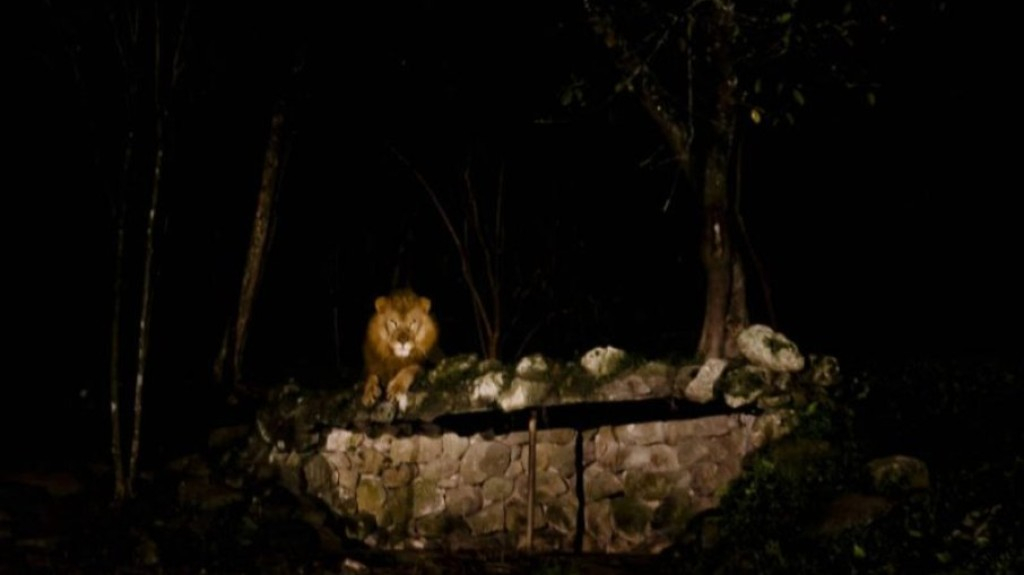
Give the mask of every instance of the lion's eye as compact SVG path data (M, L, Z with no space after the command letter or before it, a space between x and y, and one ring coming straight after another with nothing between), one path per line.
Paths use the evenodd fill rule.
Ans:
M393 331L398 328L397 327L397 322L393 319L389 319L387 322L387 328L389 331Z
M410 328L414 331L418 330L419 326L419 320L412 320L410 323Z

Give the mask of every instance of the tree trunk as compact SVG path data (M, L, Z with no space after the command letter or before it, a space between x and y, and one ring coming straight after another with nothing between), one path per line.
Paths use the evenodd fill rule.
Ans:
M111 330L110 387L111 441L111 454L114 471L114 499L118 502L123 501L128 493L123 463L120 411L120 328L123 293L123 281L126 207L122 198L121 205L115 207L117 211L117 232L115 259L114 294ZM131 155L126 152L126 159Z
M225 370L229 371L232 384L237 387L241 380L243 360L253 306L263 269L268 244L274 200L280 175L280 153L284 121L283 112L279 111L273 115L265 156L248 253L241 283L238 309L233 328L229 326L226 330L214 369L215 378L220 383L226 379Z
M732 69L731 48L735 30L734 5L730 0L713 0L710 20L711 62L718 79L716 104L709 131L710 141L703 179L702 209L704 213L701 241L701 257L706 273L706 301L705 316L697 354L707 358L735 357L736 353L735 336L749 321L746 303L746 288L741 259L732 238L735 227L735 215L730 208L729 178L736 122L735 89L737 82Z
M150 324L152 305L154 266L156 217L160 190L162 182L162 173L164 154L163 127L163 107L158 103L157 108L156 147L150 200L147 218L145 254L141 293L135 386L134 392L133 427L126 494L129 498L133 497L133 486L137 471L140 444L142 411L142 396L144 387L149 347Z
M735 89L737 82L732 69L732 40L735 36L734 5L731 0L712 0L708 27L710 72L716 78L714 108L709 119L704 154L691 153L694 137L692 104L689 125L673 106L671 97L656 79L645 60L640 58L616 29L609 13L598 4L589 4L591 25L612 53L614 62L666 139L680 168L695 187L701 190L702 230L700 253L706 276L705 315L697 352L704 357L732 357L736 355L735 337L748 323L745 280L741 259L732 237L738 221L730 205L730 168L733 164L736 118ZM691 97L697 83L691 68L687 79ZM696 56L688 38L686 49L691 62Z

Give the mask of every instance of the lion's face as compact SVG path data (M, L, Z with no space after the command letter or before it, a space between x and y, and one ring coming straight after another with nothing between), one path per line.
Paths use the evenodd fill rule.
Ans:
M384 325L386 334L386 339L394 355L399 358L405 358L410 356L418 340L420 340L424 321L422 315L414 311L404 315L393 313L387 314Z
M424 297L417 296L411 292L398 292L393 295L378 297L375 303L377 314L374 321L379 343L385 343L386 347L395 358L406 359L416 355L422 358L433 345L436 339L436 327L429 314L430 300Z

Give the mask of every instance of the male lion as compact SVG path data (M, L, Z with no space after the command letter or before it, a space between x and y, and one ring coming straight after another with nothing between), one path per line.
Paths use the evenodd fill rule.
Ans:
M409 289L401 289L375 299L376 312L369 321L364 346L364 357L366 377L362 400L363 404L369 406L376 402L381 392L380 385L386 381L386 399L390 401L407 392L427 359L435 360L440 353L436 347L438 331L435 321L429 313L431 303L428 298L419 296Z

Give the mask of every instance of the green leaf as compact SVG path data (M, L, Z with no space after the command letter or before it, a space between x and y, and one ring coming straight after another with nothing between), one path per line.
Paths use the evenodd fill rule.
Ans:
M860 545L855 543L853 546L853 555L857 558L862 559L866 557L866 553L864 549Z
M876 103L876 97L874 92L873 91L869 91L866 96L867 101L868 105L873 107Z
M794 100L798 105L803 106L805 102L804 96L798 88L793 88L792 93Z
M777 22L781 24L788 23L792 18L792 12L784 12L777 17Z

